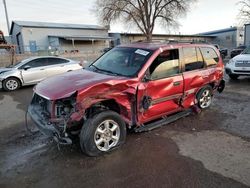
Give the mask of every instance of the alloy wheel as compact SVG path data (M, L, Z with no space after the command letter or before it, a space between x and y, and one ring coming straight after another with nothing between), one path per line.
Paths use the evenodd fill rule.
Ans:
M212 101L212 96L210 90L206 89L206 91L205 89L201 95L200 100L199 98L200 106L201 108L205 108L209 107Z
M116 146L119 141L120 137L120 129L118 123L112 120L106 120L99 124L95 132L94 137L95 144L97 148L101 151L107 151L111 149L112 147Z

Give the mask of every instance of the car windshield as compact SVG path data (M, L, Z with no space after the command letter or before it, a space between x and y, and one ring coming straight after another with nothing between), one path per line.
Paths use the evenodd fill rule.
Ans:
M128 77L132 77L137 75L137 74L148 59L150 56L152 52L151 50L147 50L135 48L131 48L119 47L120 48L115 48L106 53L98 59L92 64L90 65L88 69L99 72L115 75L119 75Z
M249 47L245 49L242 53L243 54L250 54L250 47Z

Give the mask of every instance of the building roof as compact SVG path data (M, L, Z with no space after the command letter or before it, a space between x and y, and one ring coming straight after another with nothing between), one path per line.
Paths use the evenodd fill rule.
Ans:
M46 22L42 22L26 21L13 21L11 25L10 35L12 32L14 25L15 24L22 27L29 27L46 28L54 28L71 29L82 29L99 30L107 30L107 28L101 26L95 25L76 24L60 23Z
M227 28L218 30L210 31L197 34L199 35L213 35L223 33L234 31L235 31L239 28L235 27L229 27L231 28Z
M114 39L113 37L105 36L91 36L87 35L89 36L81 35L82 36L76 35L78 36L72 35L63 36L57 35L49 35L49 37L54 37L61 38L67 40L83 41L99 40L110 40Z

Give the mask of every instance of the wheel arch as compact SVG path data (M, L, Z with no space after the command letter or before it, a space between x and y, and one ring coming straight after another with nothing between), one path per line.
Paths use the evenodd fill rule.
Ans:
M11 78L17 79L19 82L21 87L23 84L23 83L21 79L15 76L10 76L6 78L2 81L4 81Z
M130 111L129 113L127 107L119 103L117 100L113 99L103 99L91 105L87 108L85 110L85 114L86 118L90 118L94 116L96 114L106 110L110 110L115 112L119 114L126 124L128 126L132 125L132 120L131 115Z

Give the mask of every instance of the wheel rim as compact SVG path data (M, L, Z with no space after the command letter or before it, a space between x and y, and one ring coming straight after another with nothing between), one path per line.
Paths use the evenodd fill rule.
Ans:
M103 151L107 151L111 149L112 147L116 146L120 138L120 129L118 123L112 120L106 120L99 124L95 132L94 139L96 146L99 150Z
M201 108L205 108L209 107L212 101L212 98L210 90L204 90L202 94L201 93L201 97L199 101L200 102L200 106Z
M6 85L7 89L12 90L14 90L18 88L18 82L15 80L8 80L6 83Z

